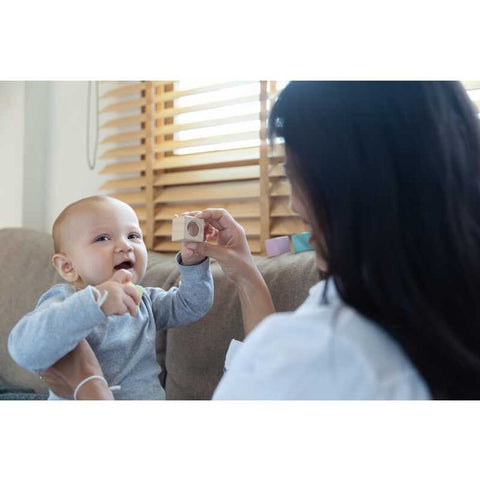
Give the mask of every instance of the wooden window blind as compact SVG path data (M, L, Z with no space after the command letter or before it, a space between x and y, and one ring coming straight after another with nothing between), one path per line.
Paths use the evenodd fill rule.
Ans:
M300 233L304 228L302 222L289 208L289 187L283 169L283 153L280 145L272 150L266 143L266 119L272 104L283 85L272 81L208 83L194 83L171 81L143 81L139 82L104 82L100 83L100 127L102 136L100 158L106 164L100 172L110 177L101 187L106 193L131 205L139 217L148 248L162 252L178 251L179 244L171 242L171 221L174 213L220 206L230 211L245 229L252 253L263 253L265 240L272 237ZM472 101L480 107L480 82L463 82Z
M106 193L131 205L139 217L148 249L164 252L178 251L178 243L171 242L171 220L175 213L212 207L221 207L229 210L245 229L252 253L263 253L265 240L274 236L295 234L304 230L303 222L289 210L288 200L289 189L283 168L283 152L280 145L270 149L266 136L266 122L269 110L282 86L273 81L206 83L194 83L170 81L143 81L139 82L102 82L100 86L101 152L99 158L107 164L100 172L110 177L101 187Z

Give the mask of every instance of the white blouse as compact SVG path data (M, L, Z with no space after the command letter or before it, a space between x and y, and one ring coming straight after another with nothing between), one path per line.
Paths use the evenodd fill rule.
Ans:
M319 282L310 289L309 296L295 312L272 314L263 321L245 338L244 343L233 340L227 353L225 365L226 371L214 393L213 399L301 400L380 399L430 399L430 392L425 382L397 342L379 326L343 303L336 293L333 284L329 285L328 305L319 304L325 282Z

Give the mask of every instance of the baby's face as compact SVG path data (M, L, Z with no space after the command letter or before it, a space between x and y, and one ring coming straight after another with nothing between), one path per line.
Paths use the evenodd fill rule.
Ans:
M82 288L88 285L98 285L110 279L118 269L125 269L132 273L132 283L138 283L145 273L147 262L147 252L136 214L127 204L113 200L98 202L93 202L81 207L70 217L66 219L64 248L79 276L78 287Z

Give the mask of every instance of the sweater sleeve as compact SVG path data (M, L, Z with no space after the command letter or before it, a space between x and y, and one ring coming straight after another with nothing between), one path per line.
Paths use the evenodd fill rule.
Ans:
M176 262L180 272L181 279L178 287L173 287L166 291L160 288L145 288L150 296L157 330L162 330L174 327L179 327L200 319L208 312L213 303L214 288L210 265L208 258L200 264L191 266L185 266L180 263L178 254L177 253Z
M71 286L59 284L53 287L40 298L35 309L23 317L15 326L10 333L8 340L8 349L12 358L22 367L35 372L39 372L49 367L69 352L99 324L107 318L95 302L92 287L75 292Z

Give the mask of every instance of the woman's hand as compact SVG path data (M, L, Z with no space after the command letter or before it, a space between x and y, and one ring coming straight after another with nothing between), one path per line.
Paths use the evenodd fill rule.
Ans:
M103 372L99 363L92 349L86 340L81 340L75 349L70 352L45 371L41 372L41 376L48 386L56 395L67 398L72 398L75 389L80 382L86 378L93 375L99 375L103 377ZM113 399L113 395L103 381L97 379L93 379L83 384L77 393L77 399Z
M202 211L187 212L184 214L204 219L206 223L205 230L205 241L216 240L216 244L208 243L189 243L185 246L187 255L194 254L198 256L208 256L216 259L222 268L226 276L236 284L248 281L252 268L256 268L253 260L243 227L237 222L233 218L230 213L223 209L210 208Z
M262 319L275 311L269 290L251 255L245 232L242 226L234 220L230 213L223 209L216 209L212 208L201 211L189 212L185 214L204 219L206 223L205 232L205 238L207 242L186 244L187 249L203 256L208 256L216 259L226 275L234 284L238 291L241 307L245 334L249 333ZM207 243L210 240L216 240L216 244Z

